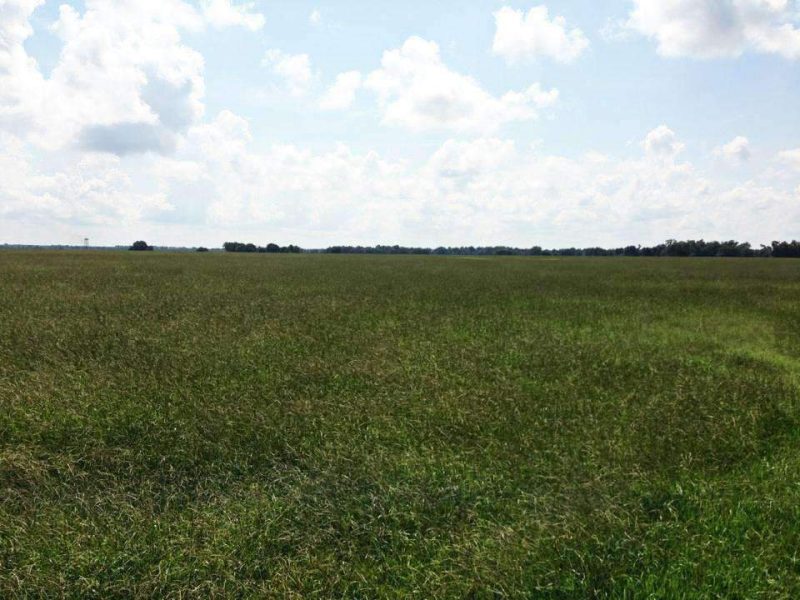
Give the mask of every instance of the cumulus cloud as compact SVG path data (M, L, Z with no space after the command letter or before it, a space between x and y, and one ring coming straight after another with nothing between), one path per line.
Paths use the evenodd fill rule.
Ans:
M513 158L516 151L514 142L510 140L503 140L495 138L480 138L470 141L447 140L430 158L429 165L437 175L446 178L472 178L480 174L499 168Z
M0 196L0 213L4 220L48 227L61 223L68 223L74 226L97 225L118 225L150 217L159 212L170 211L172 207L163 193L139 192L117 157L107 154L87 155L57 171L49 172L36 166L32 156L24 151L24 145L17 139L0 136L0 178L4 183Z
M181 157L201 164L206 189L213 191L208 211L209 218L223 226L247 223L324 232L330 236L345 229L373 226L368 222L360 222L380 203L402 199L404 187L411 182L403 175L404 167L381 160L376 153L356 154L343 144L328 152L316 153L291 145L273 145L264 152L256 153L249 148L250 134L247 121L224 110L213 122L193 128L186 145L186 154ZM170 183L172 195L180 196L183 189L180 184Z
M80 147L88 151L107 152L121 156L128 154L144 153L150 151L167 152L174 147L174 140L166 130L154 124L143 122L123 122L110 125L88 125L80 133L78 142Z
M193 125L176 147L174 158L145 155L141 160L143 179L157 184L157 190L138 188L124 163L130 159L95 153L52 171L44 168L14 136L0 137L0 234L8 235L23 222L38 224L27 232L71 229L75 238L112 228L116 231L149 231L153 223L171 223L169 241L177 239L178 225L195 227L191 244L225 233L259 239L266 227L274 238L304 244L364 243L566 245L615 244L626 242L656 242L668 237L744 238L757 242L790 237L800 218L797 192L774 187L772 180L752 181L733 186L714 184L689 164L675 160L653 160L652 154L674 156L677 142L667 134L651 135L640 156L622 160L594 154L576 158L540 154L534 149L517 149L513 141L500 138L450 139L421 161L388 160L373 152L356 152L343 145L319 153L293 145L272 145L256 152L247 120L225 110L209 122Z
M494 13L496 28L492 49L493 53L503 57L510 63L543 56L565 63L574 62L589 46L589 41L581 30L577 28L568 29L565 18L558 16L550 19L547 7L543 5L531 8L527 13L506 6Z
M737 136L730 142L719 147L714 150L714 154L732 162L746 162L751 156L750 146L748 138L741 136Z
M627 23L629 28L656 40L659 54L669 57L722 58L738 57L747 51L779 55L794 60L800 59L800 29L796 28L797 17L792 0L633 0L634 6Z
M320 107L326 110L338 110L345 109L352 105L357 91L360 87L362 82L362 77L360 71L348 71L338 75L335 81L326 91L320 101Z
M24 133L32 128L37 115L42 109L45 82L34 59L28 55L23 43L34 33L29 20L35 9L42 4L44 0L9 0L0 5L0 128L20 134Z
M471 77L453 71L443 64L437 43L412 36L399 48L384 52L380 68L368 74L364 86L376 93L383 112L383 121L388 124L401 126L417 131L444 129L465 132L492 132L508 122L531 120L538 117L540 109L553 105L558 97L558 90L543 90L537 82L523 91L510 91L498 97L486 91Z
M800 148L795 149L785 150L779 153L777 157L780 162L791 168L800 172Z
M219 227L266 226L304 244L310 236L316 244L389 242L429 244L498 243L559 245L564 244L616 244L625 241L659 242L664 237L746 238L755 242L786 237L800 216L796 193L753 181L733 186L719 186L709 180L688 163L674 160L682 145L661 127L647 135L641 156L623 160L594 153L573 159L540 154L535 149L518 149L513 141L496 137L446 140L422 163L384 159L374 152L358 153L343 145L328 151L314 152L292 145L274 145L261 152L252 151L247 121L225 111L212 122L193 128L181 160L197 163L204 178L202 186L209 194L207 220ZM189 195L186 181L170 181L167 185L169 199Z
M414 37L384 54L380 66L363 78L355 71L340 74L319 101L325 108L348 107L361 86L374 93L384 122L417 131L444 130L454 137L422 157L392 159L340 145L320 151L260 140L256 151L248 121L228 111L204 118L203 58L183 41L186 31L199 31L210 21L207 12L181 0L85 0L79 10L64 5L53 30L63 44L46 76L24 47L31 34L30 19L40 0L5 0L0 9L0 235L22 241L52 242L56 233L75 239L105 231L120 237L151 231L154 223L169 224L163 231L166 243L207 243L223 233L258 241L266 229L288 242L312 244L396 242L422 244L500 243L554 245L660 241L664 237L739 237L756 242L790 237L800 221L800 197L793 171L783 178L764 175L734 186L712 182L680 156L684 145L665 124L645 134L639 155L625 160L593 153L575 158L548 155L500 136L501 126L534 119L559 96L535 84L523 90L498 94L485 90L479 82L446 66L435 43ZM293 92L304 93L314 81L310 60L274 50L266 62ZM785 150L776 159L800 171L800 150ZM719 152L742 157L747 144L734 140Z
M307 92L312 82L311 60L307 54L288 54L278 49L271 49L266 52L262 62L263 65L269 67L274 74L283 79L288 91L295 96L302 96Z
M231 0L202 0L201 3L203 14L207 22L213 26L219 28L234 26L240 26L253 31L258 31L265 25L265 17L261 14L255 11L255 2L246 2L236 6Z
M46 79L23 45L30 32L28 20L38 2L9 0L2 6L0 58L0 126L41 146L52 149L79 142L101 151L162 151L171 146L171 140L199 119L203 112L203 58L181 42L181 30L202 28L202 20L191 6L179 0L121 0L111 3L100 0L86 0L83 14L69 5L62 5L52 30L63 42L58 60Z
M660 125L648 133L642 143L643 148L648 156L662 158L673 158L679 154L684 148L684 144L678 141L676 134L670 128L665 125Z
M322 14L319 9L314 9L309 16L309 21L313 26L318 26L322 24Z

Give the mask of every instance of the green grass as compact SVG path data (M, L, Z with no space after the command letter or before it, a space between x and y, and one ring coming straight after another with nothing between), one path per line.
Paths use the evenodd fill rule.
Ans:
M798 597L800 588L800 261L697 259L578 259L160 254L8 251L0 253L0 597L354 597L369 598Z

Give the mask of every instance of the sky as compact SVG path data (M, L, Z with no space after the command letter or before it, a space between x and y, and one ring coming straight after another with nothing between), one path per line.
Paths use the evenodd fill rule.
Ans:
M660 243L667 239L736 239L757 244L800 237L800 0L552 0L546 3L486 0L459 1L235 0L0 0L0 243L116 245L143 239L154 245L220 246L224 241L292 243L311 248L337 244L607 246Z

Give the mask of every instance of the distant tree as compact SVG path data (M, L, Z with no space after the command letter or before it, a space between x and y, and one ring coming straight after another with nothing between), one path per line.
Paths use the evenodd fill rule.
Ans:
M728 257L734 257L751 256L752 254L751 248L749 243L742 243L733 240L720 243L716 253L717 256Z
M209 249L201 246L196 249L196 252L209 252Z
M250 243L232 242L224 242L223 249L227 252L263 253L302 253L303 249L295 245L290 245L283 247L273 243L269 243L264 247Z
M800 257L800 241L793 240L792 242L786 242L772 241L772 256L778 258L796 258Z
M140 241L135 241L129 249L129 250L134 251L152 251L153 247L148 245L145 241L139 240Z

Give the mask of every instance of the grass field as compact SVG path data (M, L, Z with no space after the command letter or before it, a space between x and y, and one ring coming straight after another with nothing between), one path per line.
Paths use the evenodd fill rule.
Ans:
M253 255L10 251L0 253L0 596L139 597L556 597L798 597L800 590L800 261L748 259L576 259Z

